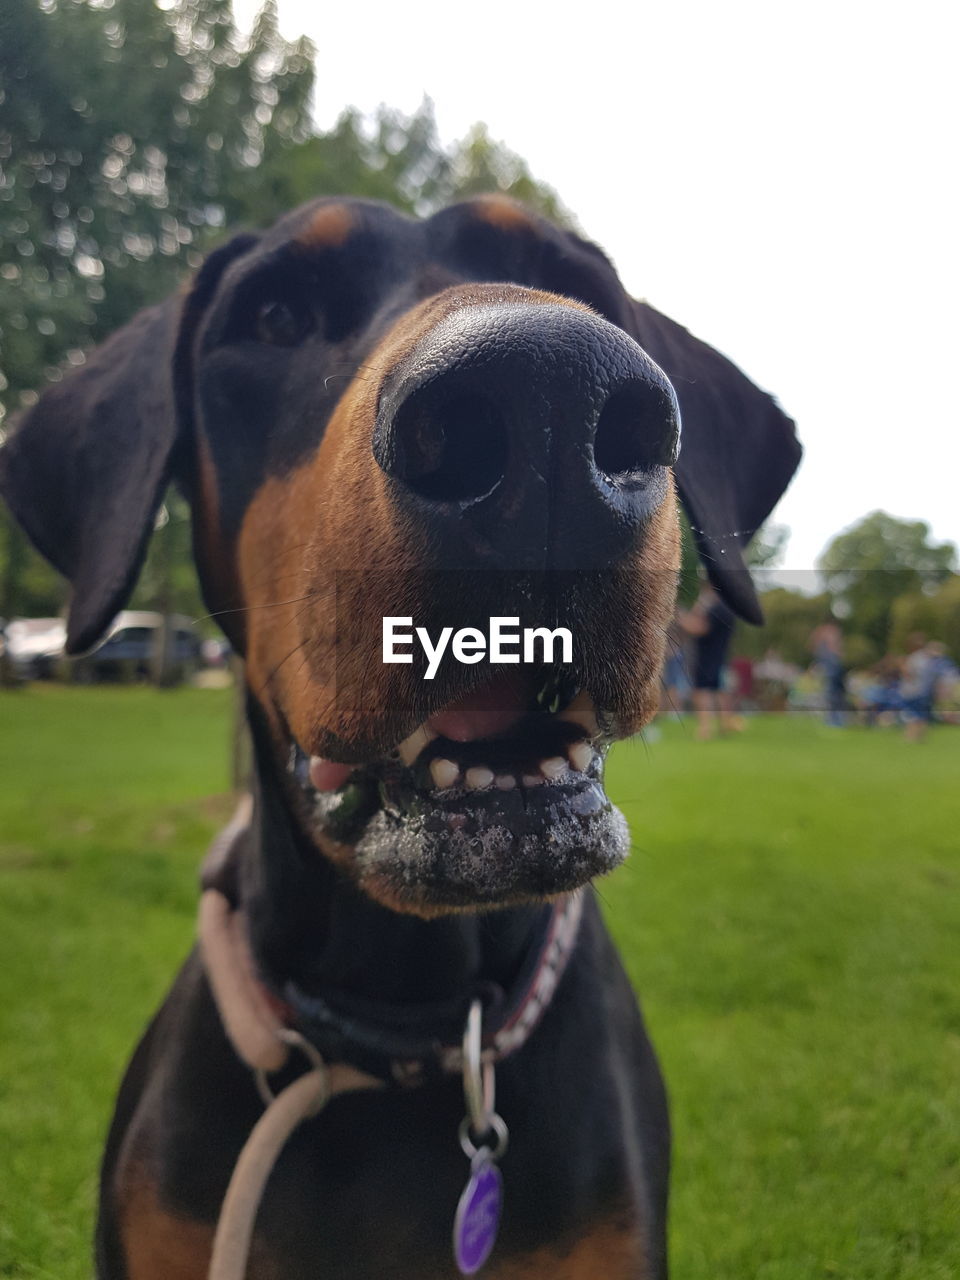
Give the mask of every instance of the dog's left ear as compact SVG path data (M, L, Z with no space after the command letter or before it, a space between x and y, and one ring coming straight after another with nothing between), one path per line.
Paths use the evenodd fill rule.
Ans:
M670 378L680 403L682 431L680 455L675 470L678 486L709 578L733 610L748 622L762 624L763 616L742 551L775 506L797 468L802 453L793 421L784 414L773 398L760 390L730 361L647 304L631 301L627 329Z
M82 653L96 642L131 595L170 473L171 461L192 393L178 384L174 368L228 263L251 246L255 237L241 235L209 256L190 291L142 312L92 353L84 365L44 392L37 405L26 413L0 452L0 492L36 546L73 585L66 646L68 654Z

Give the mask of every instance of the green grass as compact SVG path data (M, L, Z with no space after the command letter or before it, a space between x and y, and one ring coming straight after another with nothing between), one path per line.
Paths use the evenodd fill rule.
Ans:
M186 690L161 694L141 688L93 689L34 686L23 692L0 694L0 1276L77 1280L90 1276L90 1245L99 1153L121 1071L144 1024L190 945L199 855L229 807L224 798L230 693Z
M601 890L659 1050L672 1098L676 1142L671 1251L678 1280L807 1280L819 1276L882 1280L946 1280L960 1276L960 998L958 984L957 778L960 773L960 734L942 729L921 744L907 744L898 734L827 730L814 721L756 721L742 738L699 745L678 725L648 751L633 743L615 753L608 782L630 820L635 846L633 859Z
M672 1250L676 1280L952 1280L960 1274L960 1008L957 934L960 869L956 840L960 734L942 729L917 746L893 734L825 730L812 721L758 720L738 739L697 745L683 726L671 725L655 745L621 745L611 761L610 789L630 817L636 847L630 863L601 889L638 990L670 1085L675 1131ZM122 1065L192 937L197 863L213 830L228 811L225 754L231 695L220 692L37 688L0 696L0 1277L86 1278L98 1156Z

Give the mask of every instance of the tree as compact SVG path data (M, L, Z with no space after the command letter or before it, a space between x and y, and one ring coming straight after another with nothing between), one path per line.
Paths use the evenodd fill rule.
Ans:
M771 569L781 564L790 536L790 527L770 522L762 526L756 533L746 549L745 560L750 568Z
M115 0L110 5L74 0L40 6L36 0L6 0L0 36L0 278L6 286L1 313L10 404L59 373L58 362L81 363L83 349L172 288L186 269L198 265L205 247L236 214L245 184L261 161L302 140L309 132L307 104L312 81L312 48L305 40L290 44L278 35L273 0L263 8L249 41L237 33L227 0L174 0L163 8L143 0Z
M319 195L350 195L386 201L409 213L422 213L436 206L448 184L450 161L439 143L431 104L425 101L415 114L409 117L382 105L370 121L355 108L346 107L329 133L313 135L288 151L275 154L260 167L257 183L247 187L240 197L240 220L255 226L267 224L279 214Z
M329 133L314 135L296 146L276 152L259 170L256 184L249 184L239 196L241 218L252 225L262 225L286 210L320 194L358 196L385 201L410 214L426 216L454 200L496 190L514 196L556 220L570 224L571 218L551 188L533 178L525 162L502 143L491 140L484 125L476 124L462 141L445 150L439 138L432 103L426 98L411 116L382 105L369 120L353 107L346 107Z
M532 206L562 225L572 226L574 219L553 190L532 176L525 162L502 143L491 139L485 125L477 124L468 133L465 139L453 148L449 170L449 190L441 196L440 205L453 198L464 198L498 190Z
M875 511L834 538L817 563L836 613L847 621L850 631L862 635L872 647L874 658L882 656L889 644L893 603L901 595L933 592L950 574L957 564L957 550L951 543L936 544L931 540L929 527L925 522L898 519L882 511Z
M170 0L162 7L147 0L114 0L110 5L86 0L6 0L0 14L0 424L11 411L33 402L45 382L60 380L64 366L83 364L85 350L145 305L171 292L243 206L244 192L258 166L309 135L308 99L312 83L312 49L307 41L287 42L278 33L273 0L265 5L248 40L235 28L228 0ZM63 598L7 517L0 524L0 614L51 608ZM41 588L39 595L28 587L31 576Z
M738 655L759 659L770 649L775 650L783 660L805 668L812 659L809 647L809 638L813 629L830 615L830 598L825 593L811 596L783 587L776 587L761 593L760 598L765 620L761 628L740 624L737 629L734 648Z
M917 593L901 596L892 603L891 649L902 654L907 651L911 633L922 632L929 638L944 642L954 660L960 664L960 575L953 573L932 593Z

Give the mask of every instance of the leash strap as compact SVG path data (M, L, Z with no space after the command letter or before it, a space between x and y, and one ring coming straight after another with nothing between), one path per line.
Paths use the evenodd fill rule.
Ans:
M298 1078L273 1099L253 1129L235 1166L222 1207L216 1231L208 1280L244 1280L254 1225L263 1190L283 1147L296 1128L306 1119L318 1113L326 1103L331 1092L326 1069L314 1068Z
M287 1061L288 1049L280 1035L283 1024L267 999L262 986L257 980L242 918L223 893L216 889L207 889L202 893L198 928L202 959L225 1030L238 1055L254 1070L273 1072L279 1070Z

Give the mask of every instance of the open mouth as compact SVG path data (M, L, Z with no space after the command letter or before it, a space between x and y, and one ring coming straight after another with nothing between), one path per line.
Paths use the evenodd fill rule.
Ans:
M354 766L308 756L294 743L289 766L304 795L316 834L353 849L352 867L366 893L392 908L424 913L500 905L554 896L578 887L621 863L630 846L625 820L607 798L603 785L604 759L612 737L590 695L562 674L540 674L538 687L515 675L500 676L431 716L384 758Z

